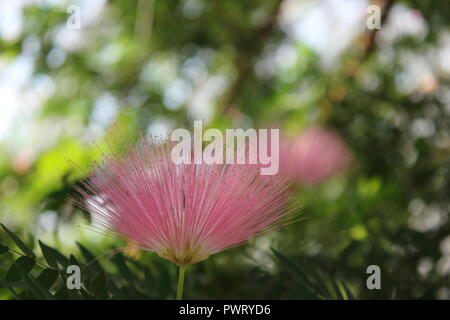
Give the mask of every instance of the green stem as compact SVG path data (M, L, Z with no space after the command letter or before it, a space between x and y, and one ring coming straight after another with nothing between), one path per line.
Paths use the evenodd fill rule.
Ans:
M184 280L186 268L186 266L180 266L179 269L179 275L177 293L176 300L182 300L183 290L184 284Z

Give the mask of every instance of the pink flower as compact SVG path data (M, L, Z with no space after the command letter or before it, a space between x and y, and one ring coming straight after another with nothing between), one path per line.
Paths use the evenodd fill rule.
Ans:
M300 135L291 141L281 141L280 146L280 166L282 172L296 180L303 185L311 185L321 182L335 174L340 172L347 168L351 161L351 156L346 146L339 136L332 131L323 128L315 127L306 130Z
M259 165L240 165L174 164L170 158L171 144L157 144L141 139L137 146L129 148L125 157L109 156L80 187L74 187L82 197L74 199L76 205L90 212L92 218L103 229L110 230L117 234L137 243L141 249L155 252L162 257L180 266L186 266L208 258L212 254L222 251L283 226L294 218L297 207L291 203L293 197L285 178L278 176L260 176Z

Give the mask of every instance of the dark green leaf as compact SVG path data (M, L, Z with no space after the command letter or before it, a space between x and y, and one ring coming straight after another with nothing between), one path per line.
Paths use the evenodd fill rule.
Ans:
M77 244L86 262L86 266L85 273L89 276L97 275L98 273L103 271L103 270L96 258L88 249L79 243L77 241Z
M44 269L39 275L37 279L37 282L39 282L41 286L47 290L49 290L53 285L56 281L58 277L58 272L52 269Z
M57 258L54 253L55 250L49 247L39 240L40 241L38 241L44 257L50 267L56 270L58 269Z
M137 280L127 265L125 261L124 257L122 253L118 253L120 254L115 255L112 260L118 269L122 277L127 280L131 282Z
M316 294L305 288L296 288L284 294L281 298L283 300L318 300L320 299Z
M310 267L312 268L309 268L309 276L315 280L315 287L316 291L328 299L332 299L333 295L327 287L326 285L327 281L327 279L323 276L321 274L315 267Z
M346 294L348 300L354 300L355 298L351 291L345 283L346 282L342 282L342 285Z
M69 265L77 265L81 267L81 265L74 255L71 254L69 258Z
M296 275L299 281L302 285L304 287L306 287L310 289L310 290L314 287L312 283L308 277L302 269L302 268L290 260L282 254L276 250L272 248L272 251L277 258L283 266L284 266L295 275Z
M314 261L314 265L304 259L301 260L300 264L295 263L276 250L272 249L273 252L283 266L297 276L300 287L293 290L298 290L288 294L292 295L296 292L300 292L304 295L308 296L308 292L321 299L332 299L345 300L346 298L350 299L353 297L343 282L341 287L334 276L323 270L321 270L327 266L318 261Z
M81 252L87 263L90 263L91 261L95 260L95 257L88 249L78 242L77 241L77 246L78 246Z
M69 264L69 259L57 250L54 248L47 246L47 249L52 255L56 260L61 267L65 270Z
M69 289L64 285L59 288L54 295L54 298L60 300L66 300L70 298Z
M28 248L22 240L21 240L12 232L4 225L1 222L0 225L2 226L5 231L14 242L22 251L24 253L29 256L34 257L35 257L35 255L32 250Z
M341 289L336 281L334 277L330 277L331 281L335 294L336 298L339 300L345 300L345 299L341 290Z
M0 278L0 283L6 287L13 295L16 299L21 300L22 298L20 296L8 282L1 279Z
M9 282L15 282L20 280L23 279L21 275L22 274L28 274L33 268L35 264L35 259L31 257L27 256L24 256L20 257L12 264L10 268L6 274L5 279Z
M0 254L1 254L5 253L9 251L9 247L5 245L1 244L0 245Z
M104 272L100 272L94 279L92 282L91 287L91 292L97 297L101 296L105 293L106 285L106 276Z
M94 296L90 294L82 288L80 290L81 296L83 300L93 300L97 297L94 297Z
M36 280L25 273L19 268L19 271L27 286L30 291L34 296L35 298L40 299L45 299L47 300L52 299L52 295L38 282Z
M66 278L62 285L57 291L54 296L55 299L62 300L68 300L66 299L75 300L79 300L83 297L79 294L83 294L84 289L69 289L66 283Z

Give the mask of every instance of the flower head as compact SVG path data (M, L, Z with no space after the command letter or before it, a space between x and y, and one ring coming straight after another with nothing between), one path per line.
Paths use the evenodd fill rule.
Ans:
M82 183L82 187L75 187L81 198L75 198L75 204L90 212L92 217L101 227L135 242L143 249L155 252L162 257L181 266L189 265L207 258L213 254L245 242L292 221L296 208L291 202L293 196L285 179L281 176L261 176L258 165L208 164L174 164L171 160L171 143L156 144L142 138L137 146L129 147L125 156L109 156L97 167L92 175Z
M303 185L310 185L318 183L347 168L352 159L346 146L340 137L332 131L318 127L313 127L308 129L291 141L282 141L280 145L280 167L282 172L296 180Z

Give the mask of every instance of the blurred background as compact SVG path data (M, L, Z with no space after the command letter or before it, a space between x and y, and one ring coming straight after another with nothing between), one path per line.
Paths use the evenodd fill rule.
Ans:
M84 176L67 164L69 159L86 169L101 156L95 144L104 145L104 137L121 135L134 139L138 132L160 133L179 127L191 128L193 120L204 120L207 127L224 128L279 127L288 134L296 135L309 126L322 126L337 131L352 152L353 164L346 172L314 186L299 188L304 219L280 232L217 255L189 269L185 288L186 298L281 298L293 288L291 274L279 266L270 249L275 248L293 261L310 261L346 283L358 299L450 299L450 230L448 220L450 205L450 13L448 1L283 0L247 1L215 0L109 0L0 0L0 221L13 231L40 255L36 238L66 254L78 253L77 240L97 255L124 244L78 226L83 215L66 201L72 184ZM137 278L145 278L152 293L130 294L131 298L173 298L177 268L150 254L129 251L123 254L127 265ZM381 290L370 290L366 287L367 267L374 264L381 267ZM369 5L380 7L381 29L368 29ZM10 253L0 256L0 273L4 274L17 256ZM102 259L112 284L120 277L111 260ZM10 291L0 285L0 299L11 299ZM7 243L6 235L0 232L0 240ZM143 269L151 265L152 275Z

